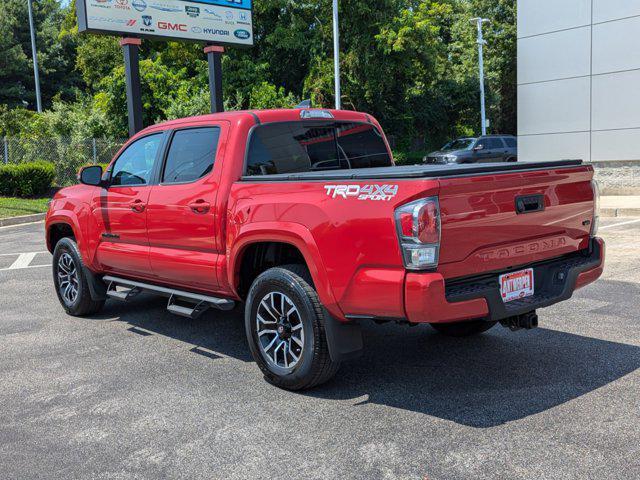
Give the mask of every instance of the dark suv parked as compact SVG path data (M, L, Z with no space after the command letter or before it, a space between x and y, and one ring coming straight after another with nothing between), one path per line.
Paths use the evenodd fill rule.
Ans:
M508 135L489 135L476 138L460 138L446 144L441 150L433 152L423 158L423 162L429 164L464 163L509 162L517 161L517 137Z

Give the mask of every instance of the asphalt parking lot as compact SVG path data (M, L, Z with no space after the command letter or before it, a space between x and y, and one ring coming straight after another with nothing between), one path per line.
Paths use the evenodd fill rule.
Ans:
M62 478L354 479L631 479L640 477L640 218L603 220L601 234L607 241L607 267L602 280L576 293L570 301L540 311L540 329L514 332L498 327L475 339L452 339L441 336L428 327L365 326L365 356L343 366L334 381L305 393L284 392L265 383L248 353L240 313L207 313L196 321L173 316L164 310L164 299L143 295L126 304L109 301L101 314L88 318L66 317L53 290L41 223L0 229L0 473L1 479Z

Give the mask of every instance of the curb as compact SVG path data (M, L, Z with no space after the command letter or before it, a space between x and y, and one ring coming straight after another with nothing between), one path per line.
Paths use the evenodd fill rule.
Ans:
M640 217L640 208L600 208L600 217Z
M636 196L640 195L640 187L608 187L604 186L606 187L601 187L600 194L603 196Z
M17 225L36 222L44 220L46 213L41 213L43 214L38 214L22 216L0 219L0 227L6 226Z

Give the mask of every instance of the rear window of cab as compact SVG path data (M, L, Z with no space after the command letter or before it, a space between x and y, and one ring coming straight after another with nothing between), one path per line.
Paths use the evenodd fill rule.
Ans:
M368 123L346 122L293 121L261 125L254 128L250 138L247 157L246 176L348 169L384 167L393 165L381 133L374 125Z

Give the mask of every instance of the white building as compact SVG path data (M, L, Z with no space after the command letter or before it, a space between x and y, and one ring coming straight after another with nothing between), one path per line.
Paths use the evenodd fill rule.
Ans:
M526 161L554 159L582 159L588 161L619 161L640 160L640 0L518 0L518 113L519 159Z

